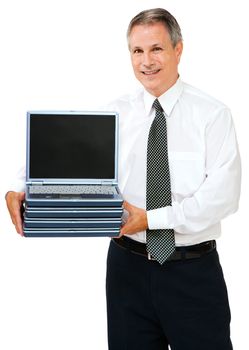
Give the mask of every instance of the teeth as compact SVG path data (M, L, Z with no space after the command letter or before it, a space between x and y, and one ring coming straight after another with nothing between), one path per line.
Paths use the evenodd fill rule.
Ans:
M147 75L151 75L156 73L160 71L159 70L156 70L152 71L144 71L143 73Z

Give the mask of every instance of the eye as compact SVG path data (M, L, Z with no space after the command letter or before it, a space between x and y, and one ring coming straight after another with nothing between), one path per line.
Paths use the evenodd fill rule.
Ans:
M154 47L153 50L153 52L158 52L162 51L162 48L160 47Z
M138 49L134 49L133 52L133 54L139 54L143 52L142 49L136 48Z

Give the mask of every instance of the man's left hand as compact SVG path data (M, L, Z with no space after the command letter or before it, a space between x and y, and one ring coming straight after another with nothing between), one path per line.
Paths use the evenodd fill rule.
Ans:
M146 210L136 207L125 201L124 200L123 207L129 214L127 221L122 227L120 232L120 236L124 235L125 234L131 235L136 233L142 231L146 230L148 228L147 215Z

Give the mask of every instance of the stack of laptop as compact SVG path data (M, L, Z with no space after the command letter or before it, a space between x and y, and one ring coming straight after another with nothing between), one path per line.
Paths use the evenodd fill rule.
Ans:
M117 237L120 232L123 211L122 206L123 200L119 190L117 173L118 167L118 115L114 112L41 112L27 112L27 158L26 181L26 193L24 219L24 235L36 237L69 237L86 236L91 237L104 236Z

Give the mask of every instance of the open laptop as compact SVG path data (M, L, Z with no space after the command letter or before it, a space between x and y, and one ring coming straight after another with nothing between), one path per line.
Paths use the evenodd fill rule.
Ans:
M123 200L118 187L118 114L114 112L81 112L36 111L27 113L27 133L26 186L26 204L30 207L99 207L122 207Z

